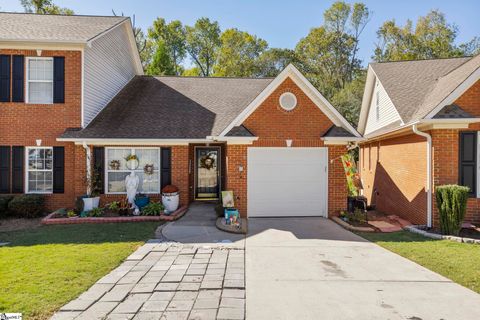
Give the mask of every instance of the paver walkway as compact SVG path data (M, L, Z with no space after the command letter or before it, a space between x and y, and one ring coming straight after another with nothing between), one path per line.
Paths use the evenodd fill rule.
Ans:
M245 319L245 262L244 249L238 247L193 245L164 242L157 240L145 244L127 258L125 262L100 280L78 298L70 302L51 318L55 320L72 319L150 320L169 319Z

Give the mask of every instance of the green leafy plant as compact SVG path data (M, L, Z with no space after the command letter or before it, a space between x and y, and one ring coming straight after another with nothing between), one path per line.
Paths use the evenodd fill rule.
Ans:
M100 195L102 187L102 183L100 175L100 169L98 166L94 166L91 173L90 177L86 178L85 182L87 186L91 193L86 196L90 197L96 197Z
M8 205L13 198L13 196L7 195L4 195L0 196L0 219L9 215Z
M77 215L75 211L73 210L68 210L66 215L67 215L68 218L76 217Z
M107 209L112 211L114 212L118 212L120 209L120 202L118 201L114 201L112 202L107 205Z
M440 230L442 234L455 235L459 234L466 212L468 198L470 189L467 187L455 185L444 185L436 187L436 200L439 213L440 223Z
M103 214L104 209L99 207L98 207L96 208L95 208L89 211L88 214L89 217L101 217Z
M144 207L142 211L142 215L147 216L159 216L164 211L164 207L162 203L158 202L151 202L151 203Z
M20 218L34 218L42 216L44 212L45 208L44 209L45 200L43 195L25 194L27 195L20 195L15 197L9 202L8 207L9 212L11 212L13 216Z

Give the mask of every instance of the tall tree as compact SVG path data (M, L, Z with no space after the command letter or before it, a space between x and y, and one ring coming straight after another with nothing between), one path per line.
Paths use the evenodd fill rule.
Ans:
M248 33L234 28L223 31L220 38L221 45L218 51L216 64L214 68L215 74L217 76L251 77L256 75L260 72L260 67L258 61L259 56L265 51L268 46L266 41Z
M220 28L218 22L212 22L207 18L201 18L196 21L195 26L186 26L186 49L193 61L200 70L202 76L210 76L217 57L217 51L221 44L220 35Z
M167 24L164 18L157 18L154 22L152 27L148 31L149 38L155 42L158 41L162 41L169 55L174 67L174 75L180 75L183 69L180 65L186 56L186 34L185 29L180 21L174 20Z
M74 11L70 9L60 7L54 4L52 0L20 0L21 4L24 8L26 12L30 13L47 14L56 14L73 15Z
M294 50L288 49L272 48L263 52L258 59L259 72L256 76L270 77L274 77L276 76L291 63L298 66L299 64L299 60Z
M165 44L161 40L157 42L156 49L151 62L148 66L146 72L149 75L171 75L175 73L175 68L169 54Z
M464 44L456 45L455 43L458 33L458 29L456 25L448 23L444 14L437 10L433 10L423 17L419 17L414 28L412 21L408 20L404 26L398 26L394 20L387 21L381 26L377 32L377 36L378 42L375 49L373 59L376 61L391 61L421 59L444 58L460 56L472 54L478 52L480 42L475 38L471 41Z

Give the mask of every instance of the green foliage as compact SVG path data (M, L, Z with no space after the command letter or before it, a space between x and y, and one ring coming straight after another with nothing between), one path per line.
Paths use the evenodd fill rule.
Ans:
M158 202L151 202L143 208L141 213L145 216L158 216L162 214L164 210L164 207L162 203Z
M103 215L104 209L105 208L98 207L96 208L91 209L93 210L88 211L88 217L101 217Z
M421 59L446 58L473 54L478 52L480 45L479 41L475 37L472 41L457 46L455 43L458 33L458 29L456 25L448 23L443 13L437 10L432 10L426 16L418 18L415 28L414 29L412 20L408 20L404 26L400 26L396 24L395 20L391 20L384 22L377 32L378 42L375 49L373 59L376 61L391 61Z
M256 63L258 66L259 71L257 76L268 77L275 77L284 69L290 64L299 65L299 60L294 50L288 49L272 48L265 51L258 57L258 61ZM254 74L250 76L256 76Z
M445 185L436 187L436 198L440 221L440 226L442 234L454 235L458 235L462 225L466 212L467 202L469 195L469 188L467 187L455 185Z
M97 166L93 166L92 170L91 175L87 180L86 182L89 187L90 191L89 197L96 197L100 195L102 186L102 183L100 175L100 170Z
M44 213L45 208L44 207L45 200L43 195L26 194L16 196L9 202L8 207L9 212L14 216L20 218L34 218L42 216Z
M54 4L52 0L20 0L21 4L24 8L26 12L30 13L45 14L54 14L73 15L74 11L70 9L60 7Z
M212 22L207 18L201 18L196 21L195 26L186 26L186 49L194 63L200 70L202 76L210 76L217 58L217 52L221 44L220 35L220 28L218 22Z
M118 201L113 201L107 205L107 209L112 210L110 211L118 212L120 209L120 202Z
M361 107L365 83L366 77L366 72L362 70L358 74L352 81L348 83L341 89L334 94L330 101L337 109L346 119L351 124L355 126L357 125Z
M268 46L266 41L248 33L234 28L224 30L220 37L221 45L218 52L217 61L215 65L215 76L248 77L260 73L260 67L258 63L259 56L265 51Z
M9 195L1 195L0 198L0 218L3 218L9 215L8 205L9 203L13 198L13 196Z
M165 45L162 41L158 41L157 44L156 50L153 57L151 62L148 66L146 72L149 75L175 75L175 68L173 63L171 59L166 50Z
M73 210L68 210L66 215L67 215L68 218L76 217L77 215L75 211Z

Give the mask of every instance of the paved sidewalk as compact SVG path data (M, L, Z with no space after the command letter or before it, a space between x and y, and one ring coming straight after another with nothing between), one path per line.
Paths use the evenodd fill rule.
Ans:
M245 319L245 288L244 249L239 247L190 245L157 241L146 244L133 253L124 263L100 280L78 298L70 302L52 317L53 320L76 319L146 320L195 319Z

